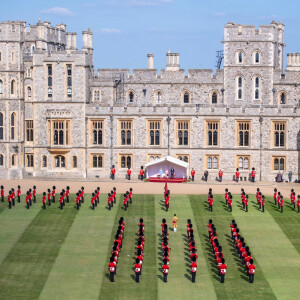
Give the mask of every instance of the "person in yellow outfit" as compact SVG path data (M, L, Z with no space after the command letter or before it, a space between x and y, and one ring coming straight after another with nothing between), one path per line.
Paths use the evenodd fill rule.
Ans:
M175 213L174 216L172 220L173 225L173 229L175 233L177 231L178 223L178 218Z

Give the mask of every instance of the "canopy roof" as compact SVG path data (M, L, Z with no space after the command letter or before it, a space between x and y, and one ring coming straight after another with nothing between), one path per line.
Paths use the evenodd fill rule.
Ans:
M189 167L189 163L183 161L173 157L169 156L167 156L151 161L145 165L145 169L146 168L153 165L162 163L163 162L169 162L185 168L187 168Z

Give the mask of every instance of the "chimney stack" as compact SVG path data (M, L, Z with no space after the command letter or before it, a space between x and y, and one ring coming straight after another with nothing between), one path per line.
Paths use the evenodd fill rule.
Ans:
M148 59L148 69L154 69L154 55L150 53L150 54L147 55Z
M169 71L178 71L180 69L179 60L179 53L171 53L169 49L166 55L167 57L167 63L166 70Z
M93 47L92 42L92 38L93 34L90 28L88 30L88 48L92 49Z
M77 50L76 44L77 42L77 33L73 32L72 35L72 44L71 49L76 50Z
M68 32L66 34L66 48L67 50L71 49L71 39L72 37L71 36L72 34Z
M88 31L83 31L82 34L83 44L82 49L86 49L90 48L88 46L88 35L89 35Z

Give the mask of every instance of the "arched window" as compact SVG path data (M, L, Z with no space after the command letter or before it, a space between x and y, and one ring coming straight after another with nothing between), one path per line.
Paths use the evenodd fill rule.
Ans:
M186 156L185 155L183 161L188 163L188 157Z
M14 95L15 93L15 80L12 80L11 83L11 95Z
M242 51L238 51L236 57L237 59L237 63L240 63L238 64L243 63L243 52Z
M14 166L15 166L16 162L15 160L16 160L15 157L16 159L16 155L14 153L11 157L11 165Z
M125 130L122 130L121 133L121 144L124 145L125 145Z
M3 166L4 162L3 161L3 155L0 154L0 166Z
M182 161L182 156L178 156L178 159Z
M247 170L249 169L249 160L246 156L244 159L244 169Z
M4 93L3 92L3 83L1 79L0 81L0 94Z
M103 158L101 154L96 154L98 155L93 155L93 168L102 168L103 166Z
M212 99L211 100L212 104L217 104L218 102L218 94L215 92L213 92L212 95Z
M45 168L47 167L47 158L48 157L44 156L42 158L42 167Z
M280 104L286 104L286 96L285 92L281 92L280 94L279 101L280 99Z
M259 78L260 77L256 77L255 80L255 87L258 88L260 87Z
M95 102L99 101L100 97L100 92L99 91L95 91L94 94L94 100Z
M127 168L131 168L131 156L127 156Z
M208 157L207 163L207 167L208 169L212 169L212 158L210 157Z
M31 87L27 87L27 97L30 98L31 98Z
M280 158L280 163L279 161L280 165L280 170L285 170L284 163L284 158Z
M4 114L0 113L0 140L3 140L4 136L4 124L3 115Z
M159 90L156 94L156 102L157 104L161 104L162 102L162 94Z
M26 157L26 166L32 168L33 168L34 164L34 158L33 154L27 154Z
M279 170L279 160L280 159L276 158L274 160L274 170Z
M134 94L131 90L131 92L129 92L128 97L128 101L129 103L133 103L134 101Z
M73 156L73 168L77 168L77 156Z
M65 157L60 155L56 156L55 157L55 167L60 168L65 168Z
M240 171L241 170L243 169L243 159L244 158L240 157L238 163Z
M157 160L161 157L157 156L156 155L155 160Z
M15 139L15 113L12 113L11 116L11 139Z
M240 100L242 99L243 95L243 79L240 75L239 78L238 76L236 80L237 82L237 99Z
M259 100L260 98L260 78L258 77L254 77L253 87L254 89L254 98L255 100Z
M255 63L260 63L260 56L259 52L256 52L255 55Z
M154 159L154 157L152 156L150 156L150 161L153 161Z
M259 99L259 90L257 89L255 89L255 98L256 100Z
M213 169L218 169L218 158L217 157L213 157Z
M50 97L51 99L52 95L52 89L50 86L48 89L48 97Z
M183 101L185 103L189 103L189 94L186 90L186 92L184 92Z

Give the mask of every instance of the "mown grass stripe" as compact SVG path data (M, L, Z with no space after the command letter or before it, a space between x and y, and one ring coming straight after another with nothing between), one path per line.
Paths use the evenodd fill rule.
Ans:
M30 210L25 209L25 203L24 199L21 199L21 203L16 203L14 207L10 210L8 206L7 202L3 203L1 201L0 214L0 229L0 265L7 255L31 222L41 209L41 204L34 204ZM38 195L37 199L39 202L40 197Z
M250 195L250 203L249 212L246 217L244 212L239 209L236 202L234 206L233 215L251 248L249 249L254 253L256 261L258 262L276 297L280 299L291 299L295 297L294 287L297 286L300 275L300 258L299 254L269 212L270 207L263 213L257 209L255 195Z
M103 255L106 251L112 234L112 224L114 223L117 211L117 207L109 211L106 207L106 195L100 195L100 202L94 211L89 209L90 203L90 194L85 194L86 201L81 207L74 221L60 250L39 299L98 299L99 290L103 279L103 272L107 264Z
M195 223L193 212L189 200L188 196L182 195L171 195L170 207L168 212L165 211L163 199L163 195L157 195L155 198L156 210L157 254L158 260L157 258L158 296L159 299L197 299L201 298L206 299L215 299L216 295L210 278L208 272L206 261L205 262L201 248L201 242L197 235L199 236L197 228L195 230L196 241L198 249L198 269L195 283L191 283L190 263L187 245L186 228L186 222L189 217ZM170 269L168 277L168 282L164 284L161 268L162 264L161 251L161 219L165 217L170 228L169 237L169 241L171 249L170 256ZM172 225L172 219L175 213L179 219L178 229L176 233L173 232Z
M134 195L132 204L130 204L128 210L124 211L122 205L119 205L117 214L113 228L113 232L109 246L105 254L106 258L105 263L108 264L115 233L117 229L120 216L123 216L125 220L125 236L122 250L119 259L117 273L114 284L109 281L109 274L106 267L99 296L99 299L156 299L157 297L156 269L155 240L155 234L154 227L155 219L154 200L152 195ZM137 233L139 220L142 216L144 220L145 226L145 244L144 261L142 275L140 278L140 283L135 283L135 275L133 267L135 262L135 258L137 241Z
M210 267L209 269L215 290L218 298L225 299L229 299L238 298L242 295L247 295L248 298L254 297L258 299L276 299L266 279L260 270L257 271L255 283L250 285L243 266L239 257L237 256L235 248L231 239L229 224L232 219L232 216L225 204L222 195L215 195L214 202L213 212L208 211L207 196L203 195L198 196L190 195L189 197L196 221L198 231L202 233L201 237L204 241L202 244L204 255ZM216 227L219 241L223 251L226 263L228 267L227 273L225 277L225 283L221 284L217 269L214 255L212 253L211 244L208 238L207 224L209 219L212 219Z
M0 266L0 299L14 299L22 297L22 299L37 299L41 291L54 263L60 248L63 243L68 232L76 216L77 212L71 205L67 205L62 212L60 211L57 204L39 212L28 226L6 257ZM27 213L24 209L24 214Z

